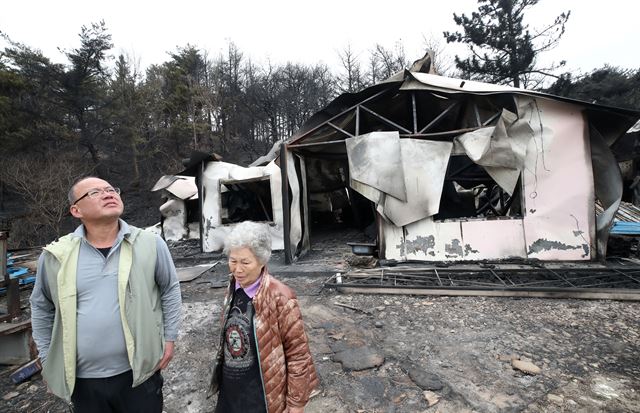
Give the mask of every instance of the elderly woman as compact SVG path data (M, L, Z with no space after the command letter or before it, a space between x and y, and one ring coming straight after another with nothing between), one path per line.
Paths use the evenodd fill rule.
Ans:
M210 391L218 394L216 413L248 412L303 412L311 393L318 381L296 296L290 288L270 275L266 266L271 254L271 238L265 226L252 222L243 222L235 227L226 239L224 251L227 256L231 275L229 287L223 305L220 347L216 357Z

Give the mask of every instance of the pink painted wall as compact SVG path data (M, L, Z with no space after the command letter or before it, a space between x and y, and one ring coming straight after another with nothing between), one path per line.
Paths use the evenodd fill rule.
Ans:
M528 143L524 170L522 174L523 186L523 218L499 220L467 219L458 221L436 222L430 217L403 227L402 233L390 225L383 225L381 230L386 239L384 253L386 257L402 260L413 259L424 261L502 259L513 257L532 258L543 260L589 260L595 257L595 222L593 176L587 124L579 106L541 98L519 97L520 112L529 122L535 134Z

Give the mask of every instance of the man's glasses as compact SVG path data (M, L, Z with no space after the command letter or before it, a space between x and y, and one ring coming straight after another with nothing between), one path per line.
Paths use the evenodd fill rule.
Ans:
M108 195L120 195L120 188L107 187L102 189L96 188L90 190L82 196L77 199L72 205L76 204L81 200L87 197L94 199L100 196L104 193Z

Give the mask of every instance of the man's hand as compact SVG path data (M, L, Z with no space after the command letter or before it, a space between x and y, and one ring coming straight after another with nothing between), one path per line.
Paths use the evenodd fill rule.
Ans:
M163 356L155 370L161 370L166 368L171 360L172 360L174 353L174 349L175 345L173 341L166 341L165 343L165 347Z
M303 413L304 411L304 407L288 407L286 411L288 413Z

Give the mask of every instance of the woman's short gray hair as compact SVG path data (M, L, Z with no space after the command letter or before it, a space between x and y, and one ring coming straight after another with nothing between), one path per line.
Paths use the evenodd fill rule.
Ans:
M261 264L265 264L269 261L271 254L271 236L267 228L267 224L262 224L250 221L244 221L234 227L225 240L224 253L228 256L231 249L248 248L253 253Z

